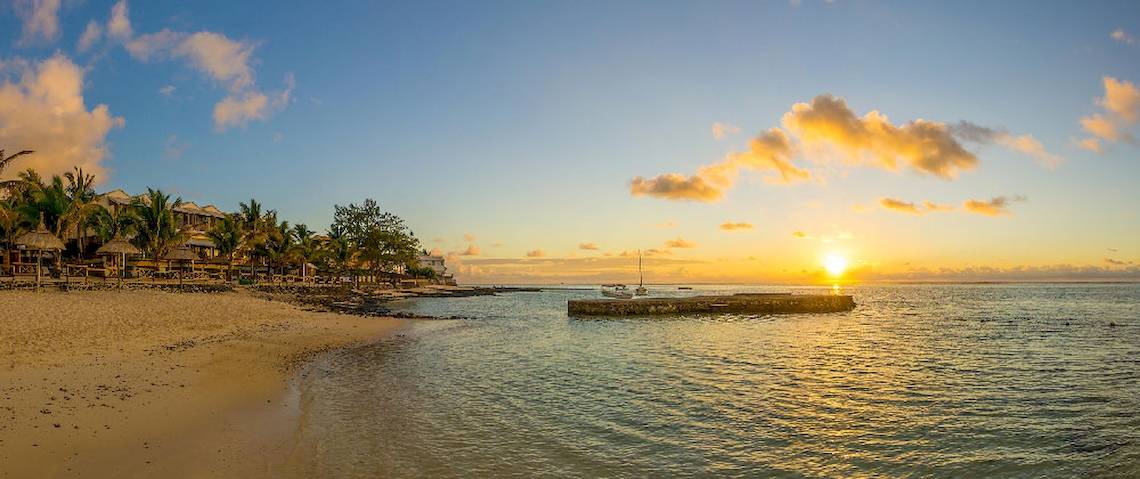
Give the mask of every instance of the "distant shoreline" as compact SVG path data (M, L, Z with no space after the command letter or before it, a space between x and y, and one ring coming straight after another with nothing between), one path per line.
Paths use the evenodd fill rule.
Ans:
M753 286L762 287L769 286L792 287L831 287L834 283L843 286L878 285L956 285L1017 284L1140 284L1140 280L988 280L966 281L910 280L904 281L873 281L822 283L728 283L695 282L681 283L658 283L646 282L645 286ZM526 287L538 287L549 290L589 290L594 284L588 283L463 283L464 286L483 287L497 286ZM622 284L621 282L606 282L595 285L615 283Z

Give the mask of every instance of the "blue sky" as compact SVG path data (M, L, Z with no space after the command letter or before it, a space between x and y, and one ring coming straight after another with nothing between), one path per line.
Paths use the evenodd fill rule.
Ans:
M127 4L131 36L113 40L108 33L84 52L76 45L91 20L106 31L114 2L65 0L56 12L56 34L26 34L30 8L19 1L0 10L6 61L38 62L59 55L83 69L82 96L88 110L102 103L124 124L105 133L105 186L136 192L153 185L195 201L232 209L252 195L294 222L327 227L332 205L371 197L409 220L427 247L456 252L476 245L480 254L456 258L474 279L554 278L549 268L573 269L572 260L639 249L661 249L661 277L736 280L773 278L817 270L816 257L836 248L866 269L900 275L912 269L1087 267L1118 271L1140 258L1140 218L1130 205L1140 204L1140 163L1134 143L1103 140L1100 155L1075 146L1087 137L1079 118L1101 112L1102 77L1140 82L1140 3L1029 2L733 2L134 2ZM954 124L963 121L1031 137L1064 162L1052 169L1040 167L1030 155L995 144L971 145L979 166L953 180L803 157L795 160L819 181L770 186L759 172L743 171L734 186L715 203L630 195L630 179L673 172L687 175L747 146L757 133L776 126L793 105L823 94L841 96L858 117L876 109L897 126L918 119ZM210 31L245 49L252 82L239 87L179 55L177 46L142 60L125 45L165 29L185 35ZM878 206L883 197L952 204L998 196L1025 196L1000 217L964 214L900 214ZM212 111L225 97L267 96L261 116L219 128ZM709 131L716 121L740 130L718 141ZM717 228L725 221L748 222L754 228L731 234ZM698 248L667 248L663 242L680 236ZM750 273L733 264L763 256ZM597 243L599 250L579 249L580 243Z

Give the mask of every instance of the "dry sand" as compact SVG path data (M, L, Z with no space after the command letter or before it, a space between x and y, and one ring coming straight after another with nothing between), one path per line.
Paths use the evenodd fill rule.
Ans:
M0 477L277 477L290 474L280 466L299 459L290 457L295 408L288 393L294 367L321 351L380 339L404 325L400 320L368 318L305 311L293 305L254 298L247 293L181 294L148 291L45 293L0 291Z

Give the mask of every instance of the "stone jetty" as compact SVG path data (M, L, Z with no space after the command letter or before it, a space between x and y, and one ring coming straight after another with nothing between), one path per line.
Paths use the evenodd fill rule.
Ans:
M740 293L735 295L721 296L700 296L676 298L600 299L569 300L567 305L568 315L573 316L629 316L715 313L760 314L822 313L848 311L854 309L855 305L852 295L819 295L772 293Z

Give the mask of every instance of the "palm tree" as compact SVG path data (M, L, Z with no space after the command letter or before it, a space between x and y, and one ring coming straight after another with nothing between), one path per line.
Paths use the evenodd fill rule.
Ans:
M296 258L302 265L302 271L303 275L305 266L315 260L317 253L317 244L314 237L316 232L308 229L307 225L301 223L294 225L292 233L295 241L292 256Z
M6 249L12 248L16 237L23 232L25 224L24 217L21 212L11 199L0 201L0 230L2 230L3 241Z
M186 232L178 228L172 210L182 203L181 198L177 198L171 201L169 196L159 190L148 188L148 194L132 199L131 206L137 217L134 243L154 258L156 265L169 252L171 248L187 239Z
M251 198L248 203L240 203L238 215L241 221L241 228L243 232L243 245L249 256L251 280L256 278L255 259L258 252L267 240L270 232L266 226L267 220L271 218L276 219L276 212L272 210L263 213L261 204Z
M61 238L70 221L75 217L62 177L53 175L51 182L45 184L35 171L28 170L20 174L20 184L16 185L22 199L20 209L26 222L34 224L42 214L46 227L56 236Z
M288 262L289 258L293 251L293 247L295 244L293 232L287 221L276 222L276 214L267 219L267 240L263 245L264 254L269 261L271 275L274 264L283 269L284 264Z
M240 219L233 215L226 215L207 232L207 236L211 239L219 253L227 258L228 263L227 274L227 281L231 280L234 254L238 251L242 244L243 233L241 229Z
M67 195L71 203L70 207L69 222L75 225L76 238L78 254L82 259L84 251L84 242L88 224L88 218L97 211L104 209L96 203L96 193L93 186L95 179L94 175L85 174L82 168L74 167L74 171L65 173L64 177L68 183L66 189Z
M112 210L108 210L104 208L97 208L89 217L86 222L87 227L93 228L100 241L104 243L116 237L124 238L130 235L134 230L138 223L138 219L133 208L124 208Z
M23 150L11 155L6 156L4 150L0 148L0 176L2 176L3 170L15 160L20 157L34 153L32 150ZM4 187L8 187L15 183L19 183L19 180L8 180L4 181L0 181L0 186Z

